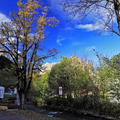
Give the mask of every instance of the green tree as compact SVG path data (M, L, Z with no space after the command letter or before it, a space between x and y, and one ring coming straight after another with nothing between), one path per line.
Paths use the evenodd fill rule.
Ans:
M108 64L109 68L109 73L110 71L109 76L110 76L109 79L110 77L109 82L109 93L111 93L113 98L117 98L115 99L119 101L120 97L120 92L119 94L120 90L120 54L116 55L115 55L109 60Z
M36 83L38 87L38 90L41 95L41 97L45 98L43 97L48 96L49 92L48 80L50 72L49 70L44 73L46 74L44 74L38 78L38 79Z
M94 83L93 78L94 77L90 76L90 73L93 68L93 66L92 65L87 63L88 62L84 62L80 59L72 56L68 58L63 57L61 61L52 68L49 76L49 85L53 91L52 91L53 93L58 95L58 87L61 86L62 86L63 91L63 95L66 95L71 96L71 94L75 94L73 95L75 96L79 94L79 90L80 91L86 90L81 94L88 94L88 92L93 90L94 88ZM94 91L93 92L94 94Z
M119 63L120 59L119 55L120 54L116 55L110 58L106 57L105 57L102 55L97 55L99 59L99 66L97 70L98 76L97 75L98 79L97 78L98 82L99 83L97 83L99 87L99 89L103 95L103 98L105 98L105 95L109 93L110 97L111 96L110 98L116 98L116 100L119 100L120 97L119 92L120 88L119 90L120 85L119 80L119 68L120 64L119 66L120 61Z
M98 69L97 70L98 74L97 72L97 83L99 87L100 93L101 91L102 97L103 99L107 99L105 97L105 95L109 90L108 82L110 77L110 73L109 75L110 70L104 61L103 63L99 63L100 65Z
M0 46L1 50L0 52L2 52L6 54L11 58L15 65L15 71L17 78L17 92L18 92L17 96L18 106L21 108L25 108L25 101L26 97L31 85L32 79L33 70L37 69L43 60L49 57L55 56L57 54L57 50L54 48L46 50L42 45L42 42L45 36L44 30L46 26L53 26L58 24L58 20L54 17L47 17L47 12L48 14L49 9L47 6L43 6L43 5L40 1L36 0L18 0L17 4L17 8L18 8L16 12L10 12L11 21L9 22L2 23L0 26Z
M48 79L50 71L46 71L46 73L41 76L39 73L34 73L32 79L33 77L32 81L30 91L28 94L28 98L27 96L28 100L29 100L36 103L37 101L38 103L40 99L43 100L47 97L49 96L49 90L48 83Z
M68 85L67 81L67 77L65 69L66 61L62 62L59 62L61 63L57 64L51 69L49 77L49 87L51 91L50 90L52 96L53 95L58 95L58 90L59 86L63 86L63 93L64 95L67 91L67 85Z

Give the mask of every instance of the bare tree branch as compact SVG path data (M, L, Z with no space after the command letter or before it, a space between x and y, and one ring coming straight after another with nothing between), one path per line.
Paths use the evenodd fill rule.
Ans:
M66 13L72 17L68 20L71 21L73 19L75 18L73 17L78 17L78 20L79 18L81 23L84 22L85 18L89 16L88 15L92 14L92 16L93 14L95 19L92 19L99 24L99 22L100 20L101 25L106 25L102 28L104 29L97 29L96 31L100 31L101 30L101 33L106 30L108 31L106 32L112 32L118 35L119 37L120 35L120 14L119 16L120 12L120 4L119 0L77 0L79 1L74 0L70 1L72 0L63 0L61 4L63 6L63 10L66 12L68 12ZM116 28L116 24L118 28L117 30ZM99 21L96 21L98 20L99 18ZM108 29L109 28L111 29Z

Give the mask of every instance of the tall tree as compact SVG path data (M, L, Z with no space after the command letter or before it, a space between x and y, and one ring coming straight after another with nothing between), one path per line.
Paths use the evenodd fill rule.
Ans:
M114 56L109 60L108 65L109 69L108 69L110 78L109 83L109 93L112 94L112 97L119 101L120 97L119 90L120 92L120 54Z
M1 50L0 52L2 52L6 54L11 58L15 65L15 73L17 77L17 90L18 94L17 97L18 105L21 109L25 108L25 99L28 92L31 84L33 71L38 68L38 65L45 59L49 57L55 56L57 54L57 50L55 48L49 49L48 49L43 46L42 47L42 42L45 36L44 30L46 26L53 26L58 24L58 20L54 17L47 17L47 12L48 14L49 9L48 7L43 5L39 0L18 0L17 5L17 11L10 12L11 21L9 22L1 23L0 28L0 46Z
M85 18L92 14L92 17L94 14L94 20L98 22L99 26L101 28L96 28L96 29L101 31L99 32L111 32L116 33L119 37L120 35L120 1L118 0L64 0L62 1L63 9L63 10L69 14L70 15L71 15L70 21L71 20L75 17L77 16L81 21L82 23L85 19Z
M102 94L103 92L103 98L105 98L105 95L109 93L109 96L110 100L114 99L114 98L119 101L120 96L119 94L120 86L119 88L120 84L120 80L119 82L120 77L119 73L120 69L120 54L116 55L115 55L112 57L111 58L105 57L101 54L99 55L100 54L96 52L96 54L99 59L99 67L97 69L98 73L97 71L97 79L98 77L97 85L99 86L99 90L100 90Z

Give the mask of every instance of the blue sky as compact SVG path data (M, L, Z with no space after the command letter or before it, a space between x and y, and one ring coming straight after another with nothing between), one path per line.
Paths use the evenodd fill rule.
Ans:
M97 52L102 53L105 55L112 56L117 54L120 53L120 38L116 35L114 34L110 35L112 34L106 35L108 34L102 34L99 36L94 34L93 30L94 30L98 29L96 28L93 29L94 23L91 23L90 21L93 16L92 15L87 18L84 24L79 25L79 20L76 16L71 22L66 22L69 20L69 16L64 12L63 13L62 7L59 2L63 0L41 0L44 4L45 5L50 7L49 16L53 16L57 18L59 21L59 22L58 26L53 28L51 27L47 27L45 30L45 31L48 36L48 37L44 39L43 43L46 47L50 48L54 47L58 49L59 50L59 54L56 57L57 59L50 58L46 60L45 61L44 63L48 62L50 63L55 62L59 62L60 60L60 55L67 57L74 54L75 53L79 56L84 53L89 55L91 59L97 62L98 59L97 58L95 55L95 53L92 49L94 48ZM9 12L17 9L15 5L17 0L1 0L0 3L0 22L5 21L9 21Z

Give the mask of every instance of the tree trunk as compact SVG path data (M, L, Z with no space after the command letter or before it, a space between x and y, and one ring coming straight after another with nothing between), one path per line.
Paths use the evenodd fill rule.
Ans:
M117 20L119 33L120 33L120 16L119 13L120 15L119 10L119 3L120 5L119 0L113 0L114 4L114 7Z
M20 108L20 96L18 90L17 93L17 107Z
M24 92L23 94L20 90L18 91L17 92L17 107L20 109L26 109L26 98Z
M23 92L21 95L21 108L24 109L26 108L26 103L25 94Z

